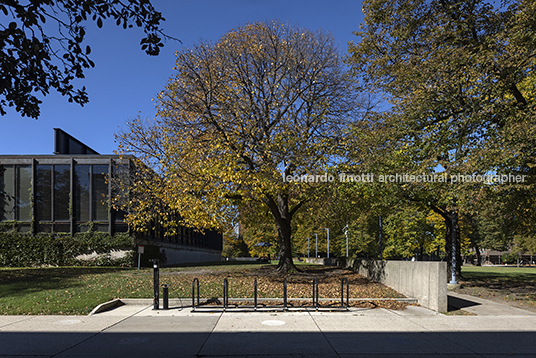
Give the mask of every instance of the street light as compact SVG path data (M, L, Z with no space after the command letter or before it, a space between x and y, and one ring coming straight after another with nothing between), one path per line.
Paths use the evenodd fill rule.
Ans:
M315 232L316 241L315 248L315 258L318 258L318 236Z
M348 232L349 228L348 227L348 222L345 227L343 229L344 233L345 231L346 241L346 256L347 258L349 253L348 250L349 252L348 245Z
M325 228L325 229L327 232L327 257L329 260L329 228Z
M382 218L380 214L379 219L379 259L382 260Z
M457 267L456 258L456 241L457 237L456 232L456 210L455 212L456 199L453 199L453 203L452 218L451 222L452 224L452 258L451 279L450 284L458 284L456 276L456 265Z

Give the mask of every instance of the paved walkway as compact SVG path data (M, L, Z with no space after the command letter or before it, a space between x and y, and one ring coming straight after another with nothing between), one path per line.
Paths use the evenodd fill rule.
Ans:
M469 313L481 316L520 316L531 315L536 316L536 312L533 312L484 299L454 292L448 292L448 305L460 309Z
M472 316L454 316L439 314L424 308L411 306L402 311L379 309L354 309L344 312L231 312L220 313L192 312L189 307L173 307L168 310L153 311L150 305L127 305L91 316L0 316L0 357L176 357L255 357L259 358L278 357L435 357L494 357L536 357L536 313L522 310L510 310L508 306L498 307L483 300L470 307L479 307L480 312ZM472 297L454 294L458 300L472 301Z

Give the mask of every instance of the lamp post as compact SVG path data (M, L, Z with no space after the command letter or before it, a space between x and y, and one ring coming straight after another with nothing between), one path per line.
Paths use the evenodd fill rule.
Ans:
M310 247L309 242L310 240L308 236L307 241L308 245L307 246L308 250L307 253L308 251L308 256L306 257L310 258L310 254L309 247Z
M382 260L382 219L380 214L379 219L379 259Z
M329 260L329 228L325 228L327 232L327 257Z
M346 256L347 258L349 253L348 250L349 252L348 245L348 232L349 228L348 227L348 222L345 227L343 229L344 233L345 231L346 241Z
M318 258L318 236L315 232L316 243L315 241L315 258Z
M452 225L452 258L451 279L450 284L458 284L456 276L456 222L456 213L455 208L453 207L452 214L452 221L451 219ZM453 205L454 207L456 205L456 199L453 199Z

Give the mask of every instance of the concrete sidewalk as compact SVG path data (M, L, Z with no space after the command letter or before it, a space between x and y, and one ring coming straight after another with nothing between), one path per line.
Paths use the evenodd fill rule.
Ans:
M505 308L504 315L495 314L472 316L451 316L437 313L421 307L409 306L406 310L396 311L381 309L354 309L344 312L222 312L215 313L192 312L190 307L173 307L169 310L152 311L152 305L141 306L129 304L91 316L0 316L0 357L234 357L381 357L505 357L536 357L536 313L522 310L513 313ZM485 302L479 305L484 311Z
M448 305L469 313L481 316L536 316L536 312L534 312L514 307L484 299L451 291L448 294Z

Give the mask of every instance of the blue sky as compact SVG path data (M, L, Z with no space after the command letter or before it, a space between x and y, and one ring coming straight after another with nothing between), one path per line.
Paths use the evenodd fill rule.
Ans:
M339 44L341 52L347 53L348 42L357 40L352 32L357 30L363 18L360 1L342 0L323 1L317 0L273 0L269 1L247 0L152 0L153 5L166 19L163 25L164 32L181 40L183 43L168 41L158 57L147 56L140 48L139 42L143 36L142 30L137 28L125 30L116 26L113 21L106 21L101 30L91 23L87 23L87 42L92 48L91 58L95 63L95 67L85 71L86 78L79 82L79 86L86 86L91 101L83 107L68 102L67 98L53 92L43 99L40 118L36 120L21 116L9 107L8 114L0 117L0 154L51 154L53 150L53 128L61 128L102 154L112 154L117 147L113 135L126 128L125 121L139 116L153 118L155 113L154 99L172 75L176 51L190 47L201 39L215 42L226 32L249 22L278 20L315 30L320 28L331 33Z

